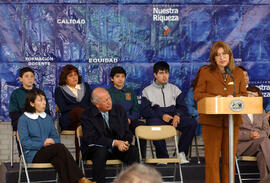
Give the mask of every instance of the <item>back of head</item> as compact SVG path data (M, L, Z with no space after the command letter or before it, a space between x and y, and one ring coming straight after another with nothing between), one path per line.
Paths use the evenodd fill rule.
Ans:
M112 78L117 74L124 74L126 77L126 72L124 68L120 66L116 66L112 68L110 73L110 77Z
M170 67L168 63L164 61L160 61L156 63L155 63L153 67L153 73L157 73L161 70L162 71L170 71Z
M120 173L118 177L114 180L114 183L162 183L162 179L160 174L157 170L152 167L147 166L142 164L133 164L133 165L129 167L125 170Z
M19 73L19 77L23 77L24 73L28 72L32 72L34 75L34 70L32 68L28 67L23 67L25 68L20 69Z

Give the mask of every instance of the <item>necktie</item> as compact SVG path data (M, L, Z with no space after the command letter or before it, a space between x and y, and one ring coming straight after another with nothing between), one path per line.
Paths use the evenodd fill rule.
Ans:
M104 113L103 114L103 118L104 118L106 123L108 127L109 128L110 128L109 123L109 119L108 112Z

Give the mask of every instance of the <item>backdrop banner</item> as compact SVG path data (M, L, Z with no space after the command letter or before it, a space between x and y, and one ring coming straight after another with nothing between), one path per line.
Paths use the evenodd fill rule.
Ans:
M188 89L198 69L203 65L209 64L209 53L212 45L215 41L222 40L228 43L233 51L236 63L243 66L249 71L251 83L262 90L264 97L264 105L270 103L270 20L270 0L40 0L0 1L0 77L1 83L0 88L1 102L0 121L9 121L8 112L9 99L12 91L19 86L18 73L19 69L26 66L32 67L35 71L35 84L45 92L51 107L51 113L55 116L54 90L58 83L60 71L63 66L70 63L78 67L84 81L88 82L92 88L99 86L108 88L111 84L109 78L110 69L119 64L127 70L127 86L134 89L140 100L142 89L153 81L153 64L158 61L168 61L171 67L170 76L170 82L175 84L185 93Z

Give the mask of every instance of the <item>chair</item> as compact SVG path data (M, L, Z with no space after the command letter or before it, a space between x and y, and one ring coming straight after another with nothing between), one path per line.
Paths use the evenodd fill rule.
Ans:
M27 181L27 183L30 183L29 172L28 174L28 169L45 169L52 168L54 169L53 165L50 163L26 163L23 151L22 146L20 141L18 132L16 132L17 136L17 140L19 143L20 148L21 152L20 161L19 170L18 183L22 182L21 181L21 176L22 168L26 169L25 170L25 173ZM54 180L37 181L34 182L51 182L53 181L58 182L58 175L56 172L56 179Z
M166 145L168 152L168 154L172 153L173 155L174 157L175 155L175 151L177 150L173 147L175 147L174 143L174 139L167 139L166 141ZM155 149L153 142L153 141L148 142L150 143L150 147L152 158L156 158L156 155L154 151ZM181 134L182 133L178 130L176 130L178 138L177 136L178 140L179 138L179 137ZM169 151L170 150L172 151Z
M79 165L81 167L84 174L85 176L85 169L84 165L93 165L93 162L90 160L83 160L81 151L80 149ZM76 132L77 137L79 145L80 148L81 146L81 139L83 136L82 127L81 125L77 127ZM111 165L109 166L113 165L120 166L120 164L122 169L123 167L123 162L120 160L114 159L116 160L108 160L106 161L106 165ZM108 179L112 179L117 177L105 177ZM118 167L117 170L116 174L120 173L118 171Z
M193 146L193 142L190 146L189 155L189 160L192 156L192 147L195 146L195 150L197 159L197 163L200 164L200 160L199 151L198 147L200 146L204 146L202 145L198 145L197 136L195 135L192 141L194 141L195 144Z
M257 172L244 173L244 172L241 173L239 165L239 161L248 161L255 162L257 166L257 158L254 156L241 156L237 157L237 155L235 159L236 165L236 171L237 169L236 175L238 175L239 181L241 183L244 181L249 181L253 180L254 181L259 181L260 179L260 174ZM243 177L244 176L246 177Z
M58 106L56 104L56 110L57 124L57 129L59 136L64 135L75 135L75 130L61 130L59 123L60 114L61 112Z
M173 126L169 125L163 125L161 126L138 126L135 130L135 134L138 145L139 151L140 161L143 162L142 156L141 153L140 148L139 139L143 139L148 140L151 142L155 140L163 140L168 139L174 137L174 144L176 151L176 157L174 158L145 158L144 162L149 164L168 163L173 163L175 164L174 173L172 176L167 176L162 178L173 178L175 182L177 164L178 164L180 179L181 179L181 183L183 183L183 179L181 167L181 159L177 158L179 154L177 142L177 132L175 128Z
M13 131L12 129L11 133L11 137L9 138L11 138L10 151L10 163L11 167L13 167L14 153L14 142L16 139L16 131Z
M60 126L59 121L60 114L61 112L58 106L56 104L56 110L57 124L56 123L57 128L56 126L58 133L59 137L61 140L61 136L70 135L74 136L75 139L75 130L61 130ZM70 150L73 149L71 150L75 149L75 145L74 147L66 147Z

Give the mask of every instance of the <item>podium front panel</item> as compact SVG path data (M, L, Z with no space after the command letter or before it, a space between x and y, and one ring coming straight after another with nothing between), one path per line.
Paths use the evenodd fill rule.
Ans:
M263 101L262 97L206 97L198 101L198 112L201 114L261 114L263 111Z

